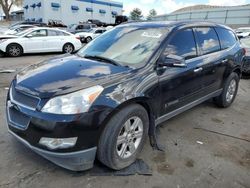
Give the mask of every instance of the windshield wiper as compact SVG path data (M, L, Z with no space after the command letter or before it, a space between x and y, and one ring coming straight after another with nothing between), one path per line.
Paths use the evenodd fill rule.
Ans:
M106 62L117 66L122 66L122 65L112 59L101 56L93 55L94 56L90 55L85 55L84 58L98 60Z

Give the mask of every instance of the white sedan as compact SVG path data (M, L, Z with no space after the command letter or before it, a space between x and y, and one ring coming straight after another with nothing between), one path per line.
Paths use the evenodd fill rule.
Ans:
M75 34L78 36L80 36L82 44L83 43L85 42L88 43L99 36L105 32L106 32L106 29L104 28L94 28L92 29L91 29L87 32L80 32Z
M16 34L9 37L4 37L0 38L0 52L8 54L10 56L15 57L20 56L24 53L32 53L51 52L55 52L72 53L75 51L79 50L82 46L80 39L81 38L62 30L57 29L37 27L38 28L32 28Z

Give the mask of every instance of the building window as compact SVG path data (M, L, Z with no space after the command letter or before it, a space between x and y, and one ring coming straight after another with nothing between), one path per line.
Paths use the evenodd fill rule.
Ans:
M36 6L35 2L34 4L30 5L31 8L32 6L33 10Z
M71 10L76 11L80 10L79 9L79 7L77 6L71 6Z
M60 4L58 3L51 3L51 7L56 8L60 8Z
M41 6L41 2L40 2L35 5L40 8Z
M91 8L86 8L86 11L89 12L93 12L93 9Z
M102 14L106 14L106 10L100 9L99 12L100 13Z
M115 16L118 14L116 11L112 11L112 15Z

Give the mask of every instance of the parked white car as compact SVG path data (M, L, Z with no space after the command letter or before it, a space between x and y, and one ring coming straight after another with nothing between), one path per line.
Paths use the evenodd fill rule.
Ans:
M20 56L24 53L31 53L52 52L57 52L72 53L75 51L79 50L82 46L80 39L81 38L62 30L57 29L37 27L35 28L29 29L11 36L7 37L0 38L0 51L14 57Z
M242 27L237 29L236 30L236 34L238 38L242 38L250 36L250 27Z
M104 28L94 28L92 29L87 32L80 32L75 35L80 36L82 44L83 43L85 42L88 43L94 39L101 35L105 32L106 32L106 29Z
M30 25L18 25L16 26L15 26L11 28L4 32L5 35L13 35L19 32L21 32L28 29L33 28L38 26Z

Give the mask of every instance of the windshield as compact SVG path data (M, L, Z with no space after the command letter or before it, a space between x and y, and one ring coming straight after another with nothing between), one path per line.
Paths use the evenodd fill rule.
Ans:
M77 25L76 24L72 24L67 27L70 29L74 29Z
M137 67L142 65L146 63L146 60L148 60L164 38L168 31L165 27L151 28L126 27L125 27L117 27L105 33L100 37L97 38L81 49L77 54L82 57L89 56L100 56L106 58L112 59L112 60L117 62L122 65L127 66Z
M26 29L26 30L13 34L16 36L22 36L29 32L33 30L34 29L29 28L31 29Z
M243 38L240 40L244 48L250 48L250 38Z

